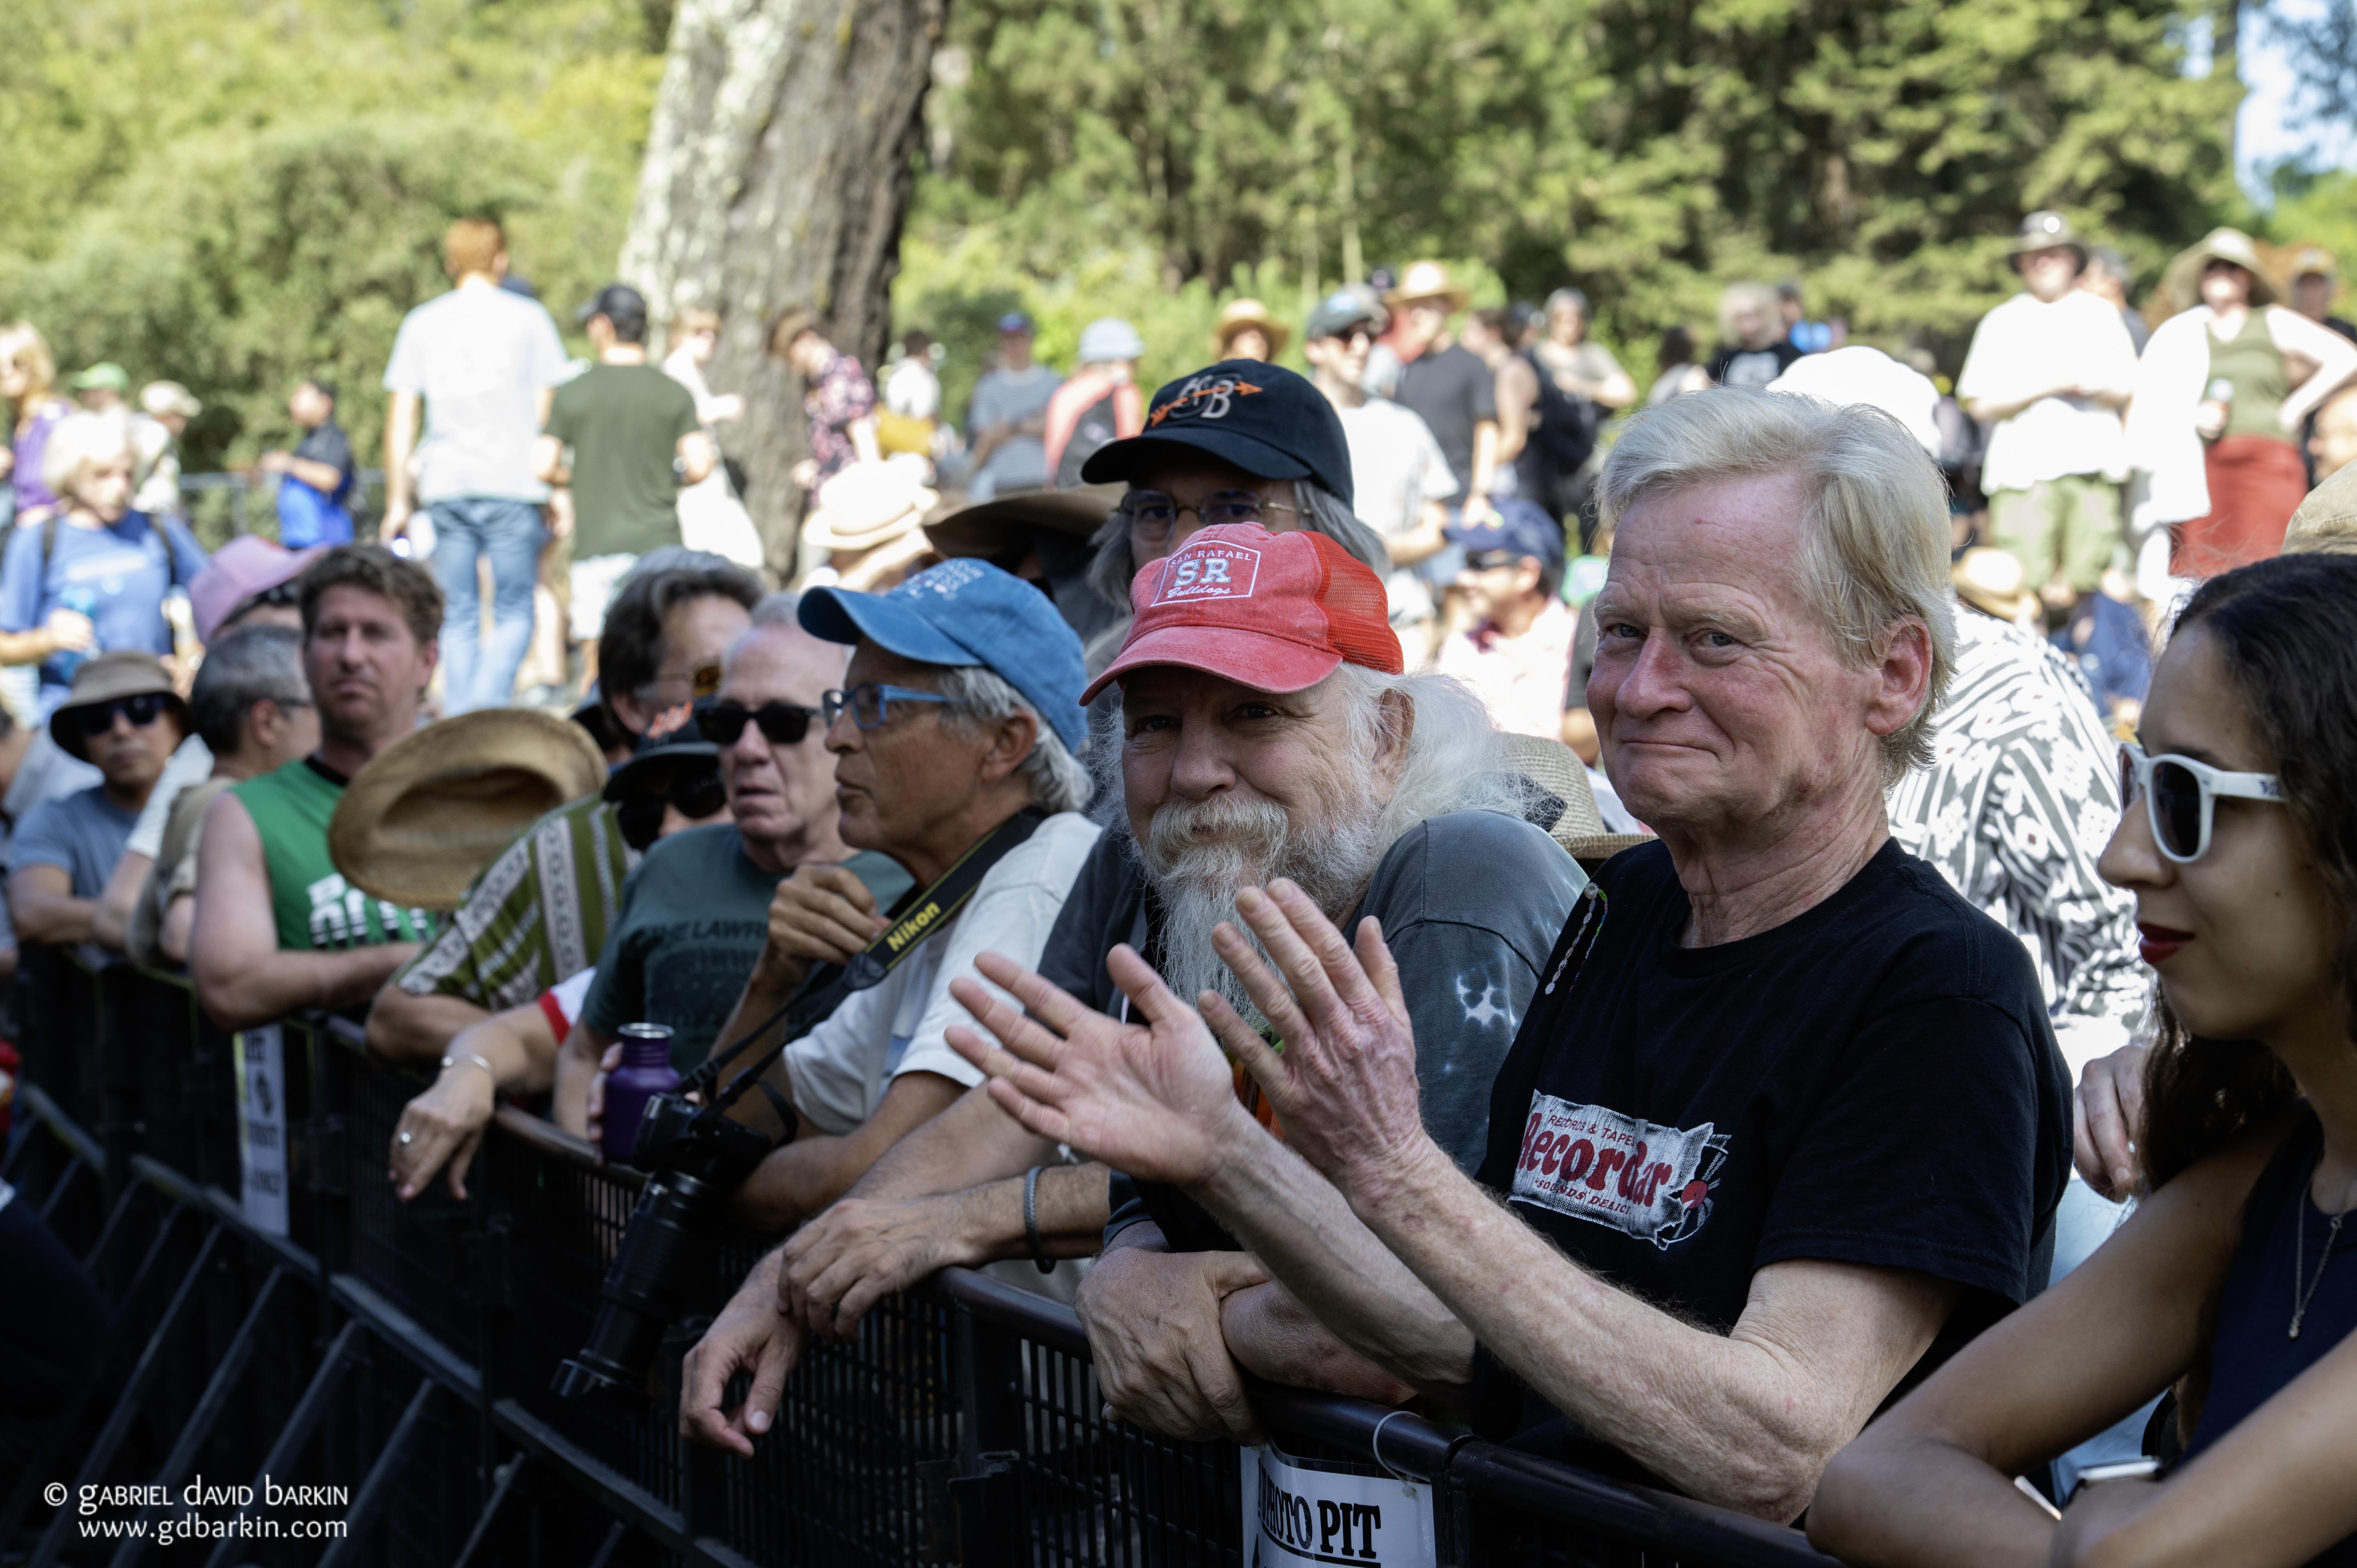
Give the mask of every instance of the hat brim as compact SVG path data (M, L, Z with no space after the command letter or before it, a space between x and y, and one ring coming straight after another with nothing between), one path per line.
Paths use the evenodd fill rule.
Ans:
M1382 296L1383 305L1395 311L1421 302L1437 301L1446 304L1452 310L1463 310L1470 304L1470 290L1461 286L1452 286L1447 290L1407 292L1394 289Z
M1284 693L1304 690L1329 677L1344 660L1339 652L1316 649L1274 634L1240 628L1171 626L1150 631L1132 641L1085 689L1080 700L1084 706L1121 676L1136 669L1154 666L1185 668L1202 671L1257 691Z
M1308 464L1266 442L1242 432L1189 424L1116 440L1100 448L1084 462L1081 476L1086 483L1126 482L1147 465L1172 460L1172 446L1205 452L1253 476L1268 479L1297 479L1315 477Z
M656 775L679 773L702 763L716 770L719 747L709 740L661 745L650 748L614 767L602 789L602 798L615 803L652 787Z
M1596 867L1626 851L1660 842L1650 834L1604 833L1556 841L1585 868Z
M797 607L797 618L802 629L822 640L848 645L869 639L898 657L921 663L960 667L979 666L985 661L902 602L881 594L866 594L827 585L805 591Z
M1236 336L1246 330L1260 331L1267 340L1271 360L1282 353L1292 335L1288 325L1265 317L1245 317L1219 324L1212 336L1218 358L1226 358L1225 350Z
M1071 490L1039 490L1008 495L953 510L923 526L929 541L943 557L994 557L1021 544L1020 530L1034 529L1081 540L1091 538L1104 523L1120 498L1118 487L1106 486Z
M1959 599L1973 607L2008 621L2018 620L2034 608L2040 607L2041 603L2037 594L2026 588L2010 596L1984 588L1957 585L1955 590Z
M2211 260L2225 261L2243 269L2252 277L2249 304L2258 307L2278 303L2278 292L2255 253L2238 253L2214 247L2207 239L2175 257L2164 273L2164 285L2185 309L2201 303L2200 285L2201 274Z
M48 723L51 738L60 750L78 760L89 763L87 738L81 735L79 725L63 723L67 715L80 709L101 705L135 696L152 694L166 697L173 713L179 718L185 736L188 731L188 714L185 702L167 684L142 685L132 689L95 694L77 703L68 703L54 710Z

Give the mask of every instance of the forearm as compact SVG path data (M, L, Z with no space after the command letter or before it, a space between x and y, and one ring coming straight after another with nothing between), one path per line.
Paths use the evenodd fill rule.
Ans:
M2279 419L2284 429L2296 431L2323 401L2349 380L2357 364L2342 366L2329 366L2317 371L2287 396L2281 406Z
M1500 431L1498 424L1493 420L1476 424L1469 499L1488 498L1494 484L1500 449Z
M38 662L59 650L56 640L45 627L21 632L0 632L0 665L15 665Z
M859 460L869 464L882 461L877 435L877 420L872 415L853 422L847 429Z
M16 892L12 915L19 940L59 945L75 944L93 940L99 909L97 900L48 893L29 897L20 889Z
M878 1159L851 1190L851 1196L878 1199L904 1199L965 1191L1056 1160L1056 1144L1028 1132L991 1101L985 1088L968 1090L949 1109L899 1142ZM1043 1196L1048 1177L1058 1173L1052 1170L1042 1176Z
M735 1207L739 1217L753 1228L770 1233L783 1232L841 1197L866 1167L849 1146L853 1138L813 1133L770 1152L735 1195Z
M1272 1282L1229 1294L1222 1303L1222 1333L1231 1357L1244 1369L1268 1381L1397 1405L1415 1396L1415 1389L1350 1348L1301 1306L1279 1283Z
M414 394L396 394L389 408L384 445L385 499L388 510L406 510L412 502L409 467L415 447L419 413L418 399Z
M1291 1150L1246 1121L1258 1144L1219 1162L1211 1177L1192 1194L1232 1230L1306 1308L1353 1349L1412 1385L1434 1391L1454 1391L1469 1380L1474 1339L1464 1325L1356 1216L1340 1191Z
M1053 1166L1041 1171L1035 1191L1035 1215L1042 1253L1053 1259L1088 1257L1097 1254L1109 1217L1109 1169L1099 1163L1072 1166ZM983 1184L954 1195L954 1221L950 1232L958 1262L969 1265L1031 1256L1029 1238L1023 1219L1024 1176Z
M576 1024L558 1047L553 1073L551 1119L562 1129L579 1137L587 1137L588 1090L599 1069L608 1040L584 1025Z
M2046 1568L2056 1531L2053 1520L1994 1467L1949 1442L1916 1435L1890 1438L1869 1435L1844 1451L1831 1465L1808 1516L1811 1542L1860 1568Z
M343 476L340 470L331 465L298 456L290 456L287 465L288 472L295 478L324 494L332 495L341 483Z
M93 939L101 945L117 952L127 950L128 923L145 888L154 864L151 856L126 852L121 856L98 903L93 918Z
M334 1011L367 1000L415 950L413 943L371 945L340 951L292 951L271 950L248 955L241 961L208 966L198 975L199 994L209 1013L225 1028L249 1027L307 1010Z
M489 1017L485 1010L461 999L435 993L421 996L405 993L394 980L388 980L377 993L367 1020L366 1041L371 1052L394 1062L422 1062L438 1060L460 1032Z

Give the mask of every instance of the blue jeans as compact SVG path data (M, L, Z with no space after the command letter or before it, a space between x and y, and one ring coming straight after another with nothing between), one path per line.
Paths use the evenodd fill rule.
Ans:
M2050 1279L2055 1283L2085 1261L2133 1212L2133 1202L2114 1203L2104 1198L2074 1174L2069 1181L2056 1217L2056 1246ZM2056 1497L2067 1499L2081 1472L2093 1466L2136 1459L2141 1455L2144 1432L2158 1397L2053 1461Z
M546 538L538 504L503 498L463 497L435 501L427 507L436 532L435 570L446 596L446 618L441 637L446 714L506 704L532 638L539 553ZM481 642L477 557L489 559L493 585L493 626L488 643Z

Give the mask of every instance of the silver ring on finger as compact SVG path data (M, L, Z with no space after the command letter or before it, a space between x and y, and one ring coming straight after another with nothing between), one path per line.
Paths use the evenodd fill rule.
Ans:
M412 1144L414 1141L414 1133L407 1128L397 1133L397 1142L404 1146Z

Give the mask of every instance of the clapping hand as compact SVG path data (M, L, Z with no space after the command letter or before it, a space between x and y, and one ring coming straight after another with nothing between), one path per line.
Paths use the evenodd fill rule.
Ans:
M1253 1124L1233 1094L1233 1076L1200 1014L1176 997L1135 951L1124 943L1111 950L1108 971L1146 1024L1121 1023L1093 1011L1043 978L995 952L979 955L975 965L983 975L1018 999L1030 1017L969 978L952 982L952 993L997 1042L960 1026L947 1031L948 1042L990 1078L989 1092L996 1102L1035 1134L1066 1144L1136 1177L1186 1186L1200 1182L1217 1167L1232 1138L1252 1133Z

